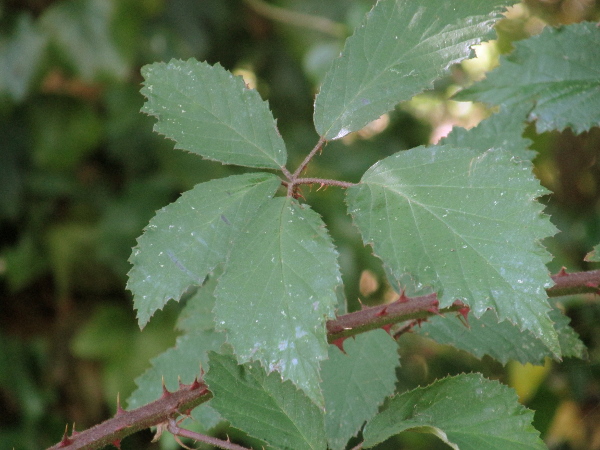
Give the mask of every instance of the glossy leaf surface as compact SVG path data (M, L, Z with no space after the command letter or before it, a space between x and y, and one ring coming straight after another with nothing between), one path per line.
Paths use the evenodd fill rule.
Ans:
M468 57L471 53L471 46L491 37L495 21L501 17L502 6L514 3L506 0L463 0L456 2L441 0L430 0L426 2L417 2L410 0L379 0L363 23L347 41L341 56L335 60L325 79L315 102L314 122L318 133L330 140L340 138L349 133L358 130L391 109L396 104L432 87L434 81L446 73L450 65Z
M555 233L555 228L542 213L542 206L533 199L547 192L532 175L530 163L520 161L504 151L491 149L483 153L479 150L442 146L428 148L422 147L398 153L378 162L367 171L358 185L348 189L348 206L365 242L373 245L375 252L388 267L394 278L411 291L418 291L430 286L439 294L440 306L448 306L458 299L468 304L476 317L480 317L489 307L497 310L500 320L508 319L523 329L531 330L555 355L561 355L556 334L548 315L549 307L545 290L552 282L545 264L549 257L538 241Z
M224 273L217 286L215 314L217 329L227 330L227 341L232 345L239 362L260 361L268 372L279 371L284 379L290 379L320 405L324 404L319 385L319 361L327 357L327 344L325 330L325 319L332 317L337 300L335 290L341 282L335 249L320 217L306 205L301 205L289 198L277 197L257 212L254 219L235 242Z
M247 88L242 78L234 76L219 65L214 66L191 59L187 61L172 60L168 63L154 63L141 69L145 80L142 92L148 99L141 111L158 118L154 130L175 141L177 148L199 154L204 157L225 163L245 166L277 169L285 165L287 157L285 145L266 102L262 100L257 91Z

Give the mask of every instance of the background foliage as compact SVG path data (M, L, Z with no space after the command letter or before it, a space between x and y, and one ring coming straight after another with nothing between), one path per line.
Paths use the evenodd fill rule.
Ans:
M86 428L113 414L118 392L124 400L135 389L134 379L149 366L149 359L174 344L177 335L174 320L180 306L172 302L140 333L125 284L131 248L154 212L199 182L245 171L172 150L172 143L151 131L154 120L138 112L142 106L140 66L151 62L193 57L241 74L269 103L287 146L291 166L295 168L318 139L312 125L313 96L331 59L339 53L343 40L374 2L363 0L282 0L275 3L285 11L266 8L262 2L226 0L58 0L7 1L0 6L0 284L0 441L5 448L38 449L57 442L67 422ZM523 403L536 411L534 423L551 448L579 449L600 448L600 338L596 330L600 312L597 296L561 298L560 303L589 349L590 361L567 360L540 368L509 363L505 368L485 357L480 360L417 336L403 336L398 386L400 390L427 384L441 376L475 370L515 387ZM330 145L311 167L311 175L357 182L367 166L397 151L436 140L454 125L472 126L489 113L483 106L448 101L450 95L492 67L499 54L511 51L511 42L539 33L544 25L600 19L600 6L592 1L529 1L512 9L507 19L498 24L499 41L480 50L481 59L458 66L431 91L401 105L379 122ZM554 194L543 199L560 233L544 242L555 256L549 268L578 270L596 267L582 259L600 239L600 167L598 160L600 133L596 128L575 137L570 131L538 133L531 125L523 133L539 153L534 162L538 177ZM304 195L323 216L340 253L340 263L350 307L381 302L389 291L379 264L363 246L344 209L341 191L333 189L317 194L304 189ZM417 434L406 434L393 448L430 448L442 444ZM149 444L149 434L125 439L123 448L177 447L167 436L158 444ZM351 159L337 157L348 143L355 145ZM330 21L307 20L291 11L312 14ZM215 434L236 433L219 427Z

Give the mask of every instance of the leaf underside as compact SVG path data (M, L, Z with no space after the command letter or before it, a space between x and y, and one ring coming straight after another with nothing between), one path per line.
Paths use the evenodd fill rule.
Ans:
M144 86L141 92L148 99L141 111L158 118L154 130L175 141L177 148L196 153L204 157L225 163L260 168L279 169L285 165L287 157L285 145L266 102L262 100L257 91L247 88L242 78L234 76L219 65L214 66L191 59L187 61L171 60L168 64L156 63L142 67Z
M531 164L514 157L502 150L491 149L485 152L473 149L440 146L436 147L421 147L395 154L377 163L366 172L359 184L346 190L349 210L366 243L373 245L375 253L381 258L394 278L410 292L417 292L429 286L437 292L441 307L448 306L458 299L468 304L476 317L480 317L489 307L497 311L500 320L508 319L523 329L531 330L555 355L561 355L556 333L548 316L549 307L544 287L549 287L552 282L545 264L549 255L538 241L554 234L556 230L542 211L542 206L534 200L547 192L531 174Z
M364 431L364 447L369 448L405 430L411 430L432 433L455 449L466 450L542 449L546 448L537 431L531 424L534 413L519 404L516 393L511 389L495 381L486 380L480 374L464 374L459 376L442 379L424 388L418 388L395 397L387 404L386 408L367 425Z
M336 252L320 217L306 205L300 205L294 199L279 197L272 200L256 212L253 220L235 242L224 272L217 285L215 314L217 329L227 330L227 340L232 346L239 362L260 361L268 372L279 371L284 379L291 380L319 405L324 404L319 384L319 361L327 357L325 321L333 316L337 299L335 289L341 282Z
M446 0L429 0L425 2L416 2L409 0L380 0L373 8L363 23L347 41L341 56L335 60L325 79L315 102L314 121L317 132L328 140L338 139L351 132L356 131L391 109L399 102L405 100L433 86L433 82L447 72L450 66L470 56L471 46L493 36L493 25L501 16L502 7L516 2L508 0L462 0L458 2L450 2Z
M325 427L329 449L344 450L350 438L356 435L364 423L372 418L385 398L393 393L396 380L396 369L399 365L396 342L383 330L375 330L344 341L344 354L335 346L329 345L329 359L322 363L323 389L326 409Z
M184 194L174 203L160 210L147 226L143 235L138 238L138 245L134 248L130 261L133 265L129 275L127 287L134 294L134 303L140 326L144 326L157 309L161 309L169 299L179 300L188 287L202 284L208 273L225 260L233 239L260 206L270 199L280 185L279 178L271 174L264 173L233 176L200 184Z
M325 449L326 445L323 423L323 413L304 393L288 381L284 382L278 374L274 373L267 375L259 364L238 366L234 358L228 356L210 353L210 369L204 378L214 396L211 402L212 406L235 427L269 443L272 448L307 450Z
M562 130L567 127L571 127L575 133L580 133L600 124L600 30L596 23L579 23L555 29L548 26L541 34L516 43L514 52L500 58L500 66L488 74L487 78L456 95L456 100L472 100L510 107L524 103L536 102L528 118L536 121L537 131Z

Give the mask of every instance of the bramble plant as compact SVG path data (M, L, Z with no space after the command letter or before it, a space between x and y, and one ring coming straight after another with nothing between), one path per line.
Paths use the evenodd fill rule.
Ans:
M395 392L399 336L411 330L481 357L487 355L505 364L510 360L541 365L546 358L583 357L586 350L562 313L549 302L549 296L596 291L600 280L598 271L551 276L545 264L552 258L540 242L557 232L537 199L549 193L532 175L532 152L522 134L525 121L534 121L538 131L571 128L578 134L600 123L600 30L594 22L545 29L541 34L516 44L514 49L486 79L457 94L455 99L481 101L501 108L472 130L456 129L438 144L395 153L368 168L359 183L305 176L314 157L330 142L360 129L405 100L428 89L456 63L471 56L472 46L494 37L493 27L510 0L427 1L379 0L350 38L326 75L314 103L314 124L320 138L298 167L288 170L285 144L268 107L257 92L222 67L192 60L153 64L143 67L145 105L142 111L158 119L154 130L177 142L175 147L226 164L250 167L254 171L201 183L155 214L133 250L128 284L141 328L170 300L187 299L178 323L181 334L175 347L154 359L151 368L137 380L138 389L115 418L89 430L62 438L63 448L95 448L117 441L137 430L161 424L160 429L225 448L242 447L190 431L176 419L189 414L207 430L224 420L273 448L344 449L357 434L364 449L409 429L433 434L453 448L545 448L532 424L533 412L520 405L512 389L477 374L460 374L408 392ZM380 258L397 297L394 302L347 313L336 249L323 221L301 197L304 184L345 188L348 210L365 244ZM598 261L598 247L588 258Z

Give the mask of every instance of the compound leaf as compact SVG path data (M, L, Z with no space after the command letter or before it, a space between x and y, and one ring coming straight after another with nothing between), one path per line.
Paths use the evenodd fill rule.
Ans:
M214 396L211 402L212 406L235 427L270 444L273 448L284 449L325 449L326 443L323 422L323 412L301 391L288 381L283 382L277 373L266 374L264 369L257 364L247 364L239 367L234 358L210 352L210 369L204 378Z
M175 141L177 148L199 154L204 157L225 163L253 167L278 169L285 165L287 157L285 145L266 102L262 100L257 91L247 88L242 78L234 76L219 65L214 66L191 59L187 61L172 60L168 63L156 63L142 67L142 74L145 79L142 94L148 98L142 111L157 118L154 130Z
M418 388L393 398L385 410L368 423L364 431L364 448L371 447L402 431L411 430L434 434L456 450L478 450L483 448L492 450L513 449L542 449L546 448L537 431L532 425L533 413L518 403L517 396L513 390L495 381L486 380L480 374L464 374L459 376L442 379L424 388Z
M503 107L499 112L484 120L475 127L468 130L460 127L454 128L449 135L439 141L439 145L451 145L457 147L467 147L477 149L501 148L524 160L533 160L537 152L528 149L532 141L522 136L525 126L524 121L534 104L523 103L510 108Z
M329 449L345 449L349 439L357 434L363 424L374 416L386 397L393 393L396 380L396 369L399 364L396 342L383 330L375 330L344 341L344 354L335 346L329 345L329 359L322 363L323 390L326 408L325 427Z
M491 149L485 152L476 149L441 147L421 147L398 153L378 162L367 171L359 184L348 189L347 198L349 209L366 243L372 244L376 254L380 256L395 279L410 290L417 291L424 286L431 286L437 294L443 308L458 298L468 304L476 317L480 317L489 307L496 310L500 320L508 319L523 329L531 330L555 355L561 355L556 333L548 316L549 307L545 290L552 282L545 264L549 255L538 241L556 232L535 199L547 192L531 174L531 163L513 158L506 151Z
M319 361L327 357L325 319L332 317L337 300L335 289L341 283L336 251L320 217L306 205L301 205L289 198L277 197L257 212L254 219L234 243L225 271L217 284L215 313L217 328L227 331L227 340L232 346L239 362L260 361L268 372L279 371L284 379L291 380L319 405L324 405L319 383Z
M280 179L274 175L264 173L233 176L200 184L184 194L174 203L160 210L145 229L144 234L138 238L138 245L134 248L130 261L133 265L127 286L134 296L134 305L138 312L138 320L141 327L145 325L156 310L161 309L169 299L178 300L189 286L202 284L207 274L225 259L232 240L249 219L255 214L256 210L272 196L280 185Z
M489 310L479 318L469 316L469 328L465 327L460 321L454 318L437 316L431 318L420 327L414 329L414 332L432 339L441 344L447 344L468 352L480 359L486 354L504 364L514 359L522 364L529 363L539 365L544 364L545 358L553 356L546 346L530 332L520 332L517 327L508 321L498 322L497 316L494 311ZM569 318L554 308L548 315L553 322L558 338L562 357L584 358L586 354L586 349L574 330L569 325Z
M562 130L566 127L571 127L576 133L580 133L600 124L600 30L596 23L580 23L562 27L558 29L547 27L541 34L516 43L514 52L501 58L499 67L489 73L486 79L459 93L455 98L459 100L475 100L493 104L501 104L511 107L526 102L535 101L535 106L528 116L532 120L537 120L536 125L537 131Z
M447 72L450 65L468 57L471 53L471 46L492 36L494 22L500 18L501 7L516 2L508 0L462 0L458 2L449 2L445 0L379 0L363 23L347 41L340 58L336 59L326 76L315 103L314 122L319 134L329 140L337 139L362 127L391 109L397 103L433 86L433 82Z

